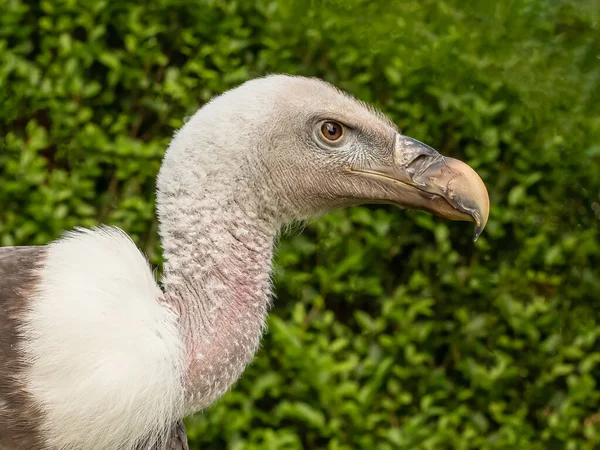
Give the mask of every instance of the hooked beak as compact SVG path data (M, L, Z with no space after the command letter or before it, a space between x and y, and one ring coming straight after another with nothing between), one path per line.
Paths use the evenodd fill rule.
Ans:
M473 169L459 160L443 156L430 147L414 139L398 134L396 139L392 164L370 164L368 168L352 167L352 172L375 178L386 184L388 189L393 192L393 197L388 200L405 208L425 210L452 220L475 221L474 241L475 242L487 224L489 212L489 197L484 183Z

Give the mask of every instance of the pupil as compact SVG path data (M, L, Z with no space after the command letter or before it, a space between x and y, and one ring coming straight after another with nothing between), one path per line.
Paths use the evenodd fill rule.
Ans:
M343 134L343 127L338 123L331 121L327 121L329 122L325 122L321 125L320 132L323 137L332 142L339 140Z

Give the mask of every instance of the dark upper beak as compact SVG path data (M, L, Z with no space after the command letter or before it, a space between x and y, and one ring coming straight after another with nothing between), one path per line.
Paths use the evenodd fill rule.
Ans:
M372 165L368 168L353 167L351 171L384 179L387 184L392 183L391 189L395 195L388 200L405 207L426 210L449 219L456 220L474 221L476 225L474 239L477 239L487 224L489 212L489 199L486 187L481 179L473 169L459 160L443 156L430 147L414 139L397 134L394 151L394 161L390 164Z

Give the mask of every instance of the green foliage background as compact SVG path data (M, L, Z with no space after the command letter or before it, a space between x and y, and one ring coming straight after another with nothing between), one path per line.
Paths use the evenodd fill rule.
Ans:
M0 245L44 244L73 226L109 223L126 229L156 265L161 261L154 214L154 178L171 135L203 102L251 77L273 72L320 76L380 107L408 134L473 165L487 183L493 205L488 227L476 245L471 243L471 226L381 206L337 211L316 220L301 233L286 235L279 247L276 269L277 299L262 350L241 381L222 401L187 422L192 448L215 449L600 449L600 3L596 0L510 0L499 2L467 2L463 0L351 1L289 1L159 0L143 3L96 0L0 0Z

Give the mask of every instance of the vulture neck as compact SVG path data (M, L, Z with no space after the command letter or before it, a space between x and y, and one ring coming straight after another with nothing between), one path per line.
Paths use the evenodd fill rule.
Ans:
M224 179L221 171L194 173L195 183L186 182L186 174L171 173L168 164L159 178L157 205L161 224L160 229L165 258L163 282L165 298L179 313L181 334L186 348L187 365L186 382L186 414L195 412L209 405L221 396L238 379L258 348L271 298L271 264L275 240L279 225L274 212L265 209L265 205L271 204L249 179L240 176ZM169 173L174 176L169 183L165 182Z

